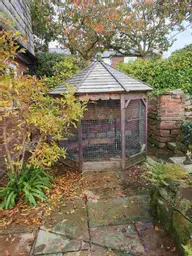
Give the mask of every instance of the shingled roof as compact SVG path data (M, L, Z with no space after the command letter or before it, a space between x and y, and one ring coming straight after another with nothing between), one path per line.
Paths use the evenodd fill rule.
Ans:
M77 93L96 93L115 92L119 92L148 91L152 88L142 82L131 77L121 72L102 62L97 61L92 63L88 67L72 77L72 78L63 83L52 91L51 90L51 94L61 94L65 92L66 88L65 84L71 85L75 87Z

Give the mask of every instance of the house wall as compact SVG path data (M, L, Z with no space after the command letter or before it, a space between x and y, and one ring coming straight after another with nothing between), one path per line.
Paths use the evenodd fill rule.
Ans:
M176 90L171 92L166 93L160 96L156 96L149 100L148 121L148 138L149 142L159 148L167 148L169 142L175 142L179 143L180 139L181 129L181 125L183 121L190 120L192 121L192 99L181 91L180 90Z
M112 56L111 61L111 66L115 68L117 64L122 63L120 62L124 62L124 57L122 56Z
M27 42L21 44L33 55L34 55L34 48L32 30L30 8L29 4L30 4L29 0L1 0L0 3L0 12L1 12L7 15L10 20L14 23L14 27L21 32L23 36L27 37Z

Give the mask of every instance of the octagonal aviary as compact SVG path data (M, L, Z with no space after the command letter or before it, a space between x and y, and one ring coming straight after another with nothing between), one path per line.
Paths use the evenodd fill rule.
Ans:
M67 148L67 157L72 160L77 162L81 171L92 170L98 170L115 169L120 168L124 169L145 159L147 146L147 91L153 90L148 85L125 74L100 61L95 61L86 68L61 85L54 89L50 94L57 98L66 92L66 84L75 87L77 100L81 101L88 98L87 112L85 111L83 119L79 121L78 129L70 128L73 135L66 140L60 142L61 147Z

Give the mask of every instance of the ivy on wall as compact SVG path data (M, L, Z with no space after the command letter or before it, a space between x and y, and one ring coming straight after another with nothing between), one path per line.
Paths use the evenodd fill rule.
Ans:
M185 141L186 147L187 145L192 152L192 122L185 122L182 124L181 131L185 139Z

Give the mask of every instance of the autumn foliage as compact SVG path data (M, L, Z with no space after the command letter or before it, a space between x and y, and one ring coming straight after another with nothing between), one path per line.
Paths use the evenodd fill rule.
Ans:
M122 8L123 4L121 4L121 1L108 3L102 2L99 3L95 1L65 1L63 8L60 9L59 20L61 24L61 32L60 43L65 45L64 46L70 49L71 53L78 54L87 60L96 54L97 51L102 51L109 46L109 43L116 32L116 29L120 21Z
M69 135L68 130L69 126L76 126L78 119L82 117L85 108L85 104L76 101L73 88L68 88L68 93L62 97L56 98L49 96L48 92L48 88L43 81L31 76L24 76L20 74L16 74L10 67L10 63L17 65L15 56L20 52L20 47L17 43L21 33L10 30L2 30L0 36L1 49L0 80L0 105L1 113L0 120L2 128L2 132L4 152L4 156L9 176L8 184L6 188L0 188L0 198L4 198L3 207L8 208L13 207L16 200L22 191L27 195L26 200L35 205L36 203L32 197L33 195L41 199L45 198L43 194L42 187L46 183L48 188L50 178L47 177L44 171L41 171L41 177L39 176L41 168L51 167L61 157L66 157L66 150L58 146L58 141L64 139ZM25 175L30 171L34 173L29 181L29 175ZM22 180L25 183L21 184Z
M192 6L191 1L177 1L173 0L169 1L161 0L144 0L112 1L104 0L100 1L80 0L53 1L49 0L31 0L32 25L34 34L39 40L40 48L47 48L48 42L55 40L59 41L61 47L70 50L71 54L80 56L87 60L91 59L98 52L102 52L106 50L114 50L128 56L137 56L144 57L162 53L167 50L174 40L173 34L179 30L183 30L190 25L192 20L191 15L191 10Z

